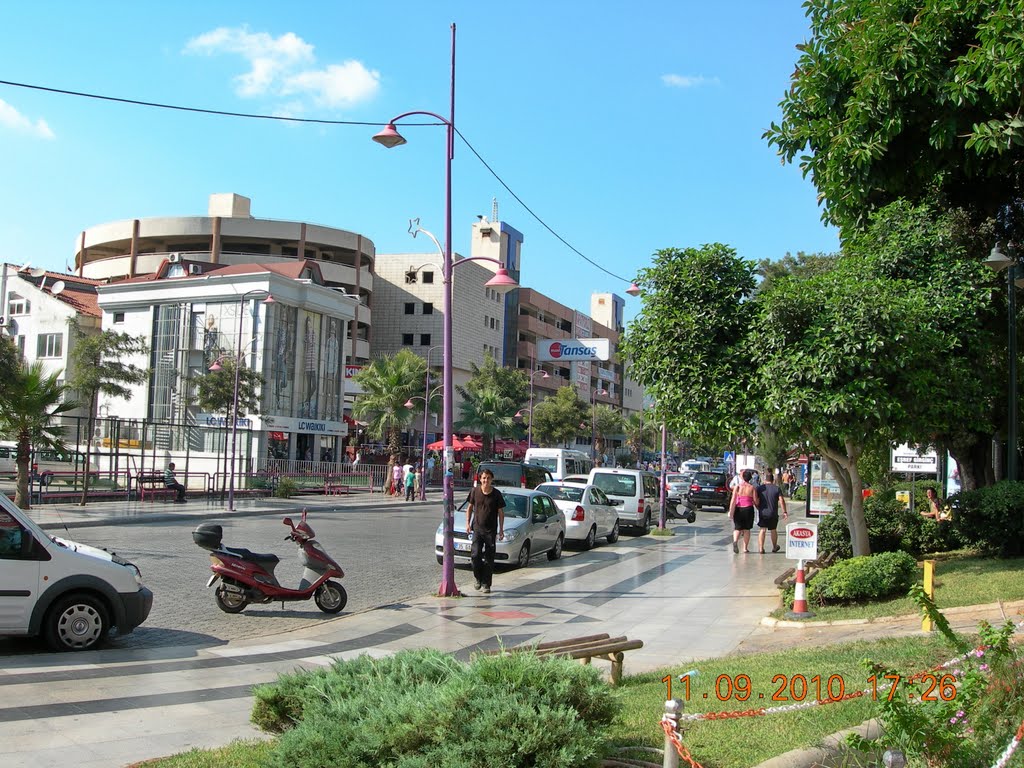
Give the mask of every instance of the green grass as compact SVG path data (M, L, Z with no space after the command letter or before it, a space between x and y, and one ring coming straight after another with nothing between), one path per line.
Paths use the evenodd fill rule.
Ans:
M1024 559L991 559L963 553L947 553L943 556L937 556L935 570L936 602L940 609L1024 599ZM876 619L882 617L921 614L918 606L909 597L903 596L874 602L848 605L810 606L816 621L827 621L851 619ZM784 609L778 609L771 614L777 618L784 618Z
M273 744L273 741L238 740L225 747L208 750L194 749L173 756L149 760L134 764L128 768L253 768L263 766Z

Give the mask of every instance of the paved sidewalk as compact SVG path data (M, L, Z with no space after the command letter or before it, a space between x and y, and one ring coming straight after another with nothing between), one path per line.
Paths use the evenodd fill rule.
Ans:
M626 653L625 674L687 664L698 659L779 647L814 637L826 643L887 635L893 628L883 623L828 628L765 626L761 621L779 602L773 579L787 564L782 555L733 555L727 517L703 512L695 524L673 523L675 537L623 537L614 545L603 544L588 553L558 561L534 560L529 568L497 574L494 593L486 596L471 589L472 574L460 568L456 582L469 593L463 598L424 598L324 621L314 628L212 647L181 646L147 650L117 649L115 637L110 648L77 654L30 653L0 657L0 754L4 768L64 768L72 754L77 768L108 768L198 747L219 746L238 738L264 738L249 723L252 685L272 681L283 672L326 665L334 658L392 653L403 648L434 647L468 660L473 651L522 642L560 639L603 632L643 640L644 648ZM127 523L180 517L225 517L223 506L191 502L185 505L155 503L38 507L33 514L46 527ZM238 503L237 515L277 514L303 506L356 506L386 509L405 502L376 495L294 500L247 499Z

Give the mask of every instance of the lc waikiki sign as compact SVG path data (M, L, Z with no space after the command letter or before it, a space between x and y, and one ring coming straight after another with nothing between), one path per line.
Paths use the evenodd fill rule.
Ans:
M560 340L548 339L538 340L536 344L537 350L537 360L543 362L605 361L610 359L610 344L607 338L583 338L581 339L564 339Z

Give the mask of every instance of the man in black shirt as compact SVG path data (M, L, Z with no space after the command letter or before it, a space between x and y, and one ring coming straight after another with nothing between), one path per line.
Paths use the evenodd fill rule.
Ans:
M496 538L503 538L504 514L505 503L502 493L493 486L493 471L485 468L480 472L479 485L471 491L467 508L467 531L472 532L473 539L471 551L471 561L476 582L475 588L486 593L491 591L492 578L494 565Z
M774 475L769 471L766 475L766 483L757 487L758 494L761 504L758 517L758 525L760 529L758 537L760 553L765 553L765 531L771 531L772 552L779 552L777 527L779 522L779 506L781 502L783 517L788 520L788 511L786 507L786 500L780 489L774 482Z

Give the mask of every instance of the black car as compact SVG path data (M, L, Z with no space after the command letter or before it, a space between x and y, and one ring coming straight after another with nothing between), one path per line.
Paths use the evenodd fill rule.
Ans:
M728 486L728 475L723 472L698 472L693 477L689 490L686 495L686 504L693 509L699 509L706 506L714 506L728 509L730 498L730 490Z
M494 476L494 487L518 487L532 489L543 483L551 482L553 478L551 472L543 466L521 462L491 461L482 461L477 468L474 480L474 486L478 482L480 472L486 469L491 470Z

